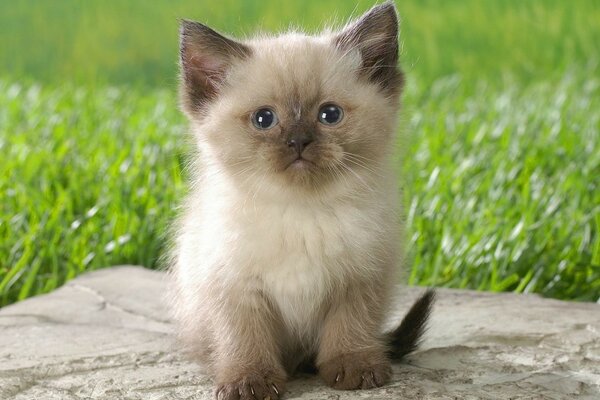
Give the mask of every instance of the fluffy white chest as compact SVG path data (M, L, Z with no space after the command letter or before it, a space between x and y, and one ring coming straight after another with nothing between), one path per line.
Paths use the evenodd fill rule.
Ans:
M236 247L236 255L245 269L242 273L257 277L262 281L265 290L275 302L289 327L299 331L315 325L311 323L317 317L324 301L345 279L348 274L355 271L354 264L361 261L365 253L369 254L369 247L375 238L369 222L365 220L365 211L346 205L341 205L335 208L314 209L295 206L273 206L258 211L252 210L240 219L236 228L240 233Z
M268 201L249 202L247 207L239 207L240 202L227 202L235 197L217 193L203 192L206 196L188 220L180 247L179 264L181 283L189 297L193 297L200 287L219 285L237 295L248 289L256 288L267 294L279 310L289 329L302 334L316 326L328 298L353 276L360 275L366 278L381 272L377 254L383 243L394 237L388 232L389 222L379 197L367 202L331 202L314 206Z

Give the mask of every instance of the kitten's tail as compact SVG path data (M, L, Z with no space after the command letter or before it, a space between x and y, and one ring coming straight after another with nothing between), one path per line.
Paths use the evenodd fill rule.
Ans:
M390 346L389 355L394 360L400 360L406 355L416 350L420 344L423 336L427 328L427 323L431 313L436 296L434 289L430 289L414 303L397 328L387 334L388 342Z

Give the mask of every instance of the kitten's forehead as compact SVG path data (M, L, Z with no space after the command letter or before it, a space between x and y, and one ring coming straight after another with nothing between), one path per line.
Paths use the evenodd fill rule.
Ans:
M283 61L282 55L290 57L299 56L306 52L316 52L321 51L325 48L330 47L330 43L325 37L308 35L298 32L289 32L274 36L260 36L249 41L249 44L255 49L257 58L276 56L278 60Z
M257 40L252 43L253 53L253 61L261 70L268 74L272 74L279 79L285 78L288 82L294 82L298 84L302 81L306 82L308 77L315 77L321 75L326 66L326 60L331 52L330 45L320 38L307 36L297 33L289 33L276 37L264 38Z
M279 102L284 102L287 108L299 118L307 103L319 101L321 97L329 95L333 92L346 90L360 64L360 55L341 52L332 42L329 36L310 36L295 32L273 37L265 37L252 40L248 44L253 48L252 57L245 61L244 79L251 87L247 88L259 98L266 97L272 98Z
M250 43L255 50L255 57L259 61L288 72L293 72L304 78L320 73L333 72L336 67L348 67L359 68L361 64L360 53L356 52L343 52L339 50L329 35L311 36L296 32L290 32L278 36L258 39Z

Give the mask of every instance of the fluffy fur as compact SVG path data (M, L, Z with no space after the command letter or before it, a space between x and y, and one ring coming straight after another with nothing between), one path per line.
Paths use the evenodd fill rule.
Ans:
M216 379L218 399L279 398L288 375L304 362L316 365L327 384L340 389L368 388L383 385L390 377L390 339L380 331L401 259L397 179L392 159L402 77L397 67L397 18L392 2L377 6L340 32L315 36L293 33L238 42L224 37L202 24L184 21L181 30L182 108L190 121L197 152L192 183L183 214L179 220L171 262L175 286L173 310L180 325L180 336L195 356L207 364ZM279 124L268 130L259 130L250 122L254 111L268 105L278 114ZM333 102L344 109L341 123L330 126L318 122L319 106ZM413 332L411 351L420 336L433 298L427 297L412 315L419 324ZM288 144L290 136L309 133L312 140L300 154ZM394 336L399 342L404 331L397 331Z

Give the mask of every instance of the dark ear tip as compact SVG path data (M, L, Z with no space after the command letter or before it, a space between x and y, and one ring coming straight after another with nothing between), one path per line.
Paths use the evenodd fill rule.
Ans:
M210 28L203 24L192 20L184 19L179 19L179 23L180 27L179 31L181 36L191 36L195 34L199 34L213 31Z
M190 33L194 28L194 26L195 22L190 20L184 19L179 19L179 32L181 37L186 36L188 36Z
M379 14L387 14L391 16L397 17L398 13L397 8L394 1L390 0L384 2L373 7L372 10L373 11Z
M393 1L389 0L373 7L368 13L375 18L389 18L389 20L396 24L398 23L398 8L397 10L396 5Z
M178 19L179 25L181 29L188 29L192 28L193 25L197 23L196 22L191 20L185 19Z
M373 21L374 24L388 26L393 25L397 26L399 19L397 10L394 1L387 1L380 4L374 6L363 15L361 19L363 21ZM378 21L377 23L374 21Z
M396 9L397 9L394 1L392 0L387 0L377 6L388 11L396 11Z

